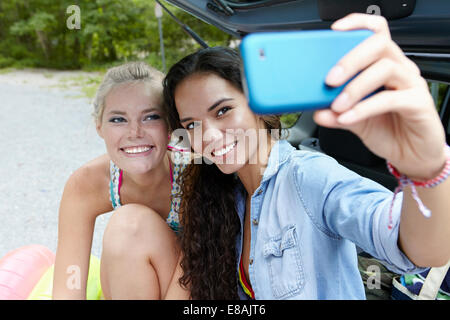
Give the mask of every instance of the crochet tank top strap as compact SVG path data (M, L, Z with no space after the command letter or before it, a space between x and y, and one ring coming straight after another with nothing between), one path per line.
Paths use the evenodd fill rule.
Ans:
M179 164L173 163L173 170L170 164L170 179L172 188L171 189L171 206L169 214L166 221L171 228L176 232L178 232L180 227L179 222L179 218L178 213L180 205L181 199L179 195L181 188L177 181L178 177L185 168L187 166L184 164ZM120 189L122 184L123 176L123 171L119 168L110 160L110 200L114 209L118 208L122 205L120 199ZM169 164L171 162L169 156Z
M173 230L177 232L179 229L179 215L178 215L181 199L179 195L181 188L177 181L178 177L184 169L186 165L173 163L173 170L171 166L171 181L172 185L171 194L171 206L169 214L167 220L167 222Z
M111 161L110 162L110 200L112 204L113 209L115 209L121 206L122 205L120 201L120 190L122 183L122 179L123 171L119 168Z

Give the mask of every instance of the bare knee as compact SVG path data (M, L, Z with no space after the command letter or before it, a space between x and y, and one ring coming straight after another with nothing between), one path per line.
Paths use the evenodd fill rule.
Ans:
M123 286L118 279L117 274L127 274L130 278L138 277L138 283L143 282L139 279L144 279L151 274L155 274L160 297L164 296L168 287L177 262L179 249L177 243L175 234L157 212L143 205L131 204L123 206L115 211L111 217L104 234L101 271L102 286L106 298L113 297L112 292ZM132 261L133 272L128 272ZM128 279L129 286L134 282Z
M111 217L104 234L103 239L103 250L109 254L114 256L119 255L119 256L137 254L141 254L144 249L148 251L149 247L149 241L154 244L168 226L158 213L152 209L143 205L135 204L128 204L116 209Z

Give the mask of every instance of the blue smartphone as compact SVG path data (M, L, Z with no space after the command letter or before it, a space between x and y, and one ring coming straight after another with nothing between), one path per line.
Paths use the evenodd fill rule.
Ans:
M293 31L254 33L244 37L240 45L240 51L243 62L242 79L244 90L250 107L255 113L264 114L277 114L327 108L342 90L345 84L339 87L331 87L325 84L325 78L332 67L348 52L374 33L369 30L335 31L330 30L317 30L313 31Z

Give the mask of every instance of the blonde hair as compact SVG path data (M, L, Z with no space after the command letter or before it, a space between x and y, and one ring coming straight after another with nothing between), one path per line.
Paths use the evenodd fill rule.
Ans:
M127 83L140 82L144 82L150 84L153 94L158 94L161 98L160 100L162 104L162 90L163 92L162 82L164 77L163 73L145 63L145 62L138 61L136 62L131 62L111 68L106 72L105 76L98 89L95 97L93 101L94 110L92 114L96 122L101 121L105 107L105 99L110 91L119 85Z

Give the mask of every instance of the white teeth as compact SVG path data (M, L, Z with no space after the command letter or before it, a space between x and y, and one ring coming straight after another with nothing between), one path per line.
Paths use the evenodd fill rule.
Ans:
M127 153L129 154L133 154L142 153L148 151L152 148L148 146L144 146L146 147L136 147L126 148L122 149Z
M224 148L214 152L213 153L214 156L222 156L230 151L236 146L237 142L233 142L235 143L231 144L228 146Z

